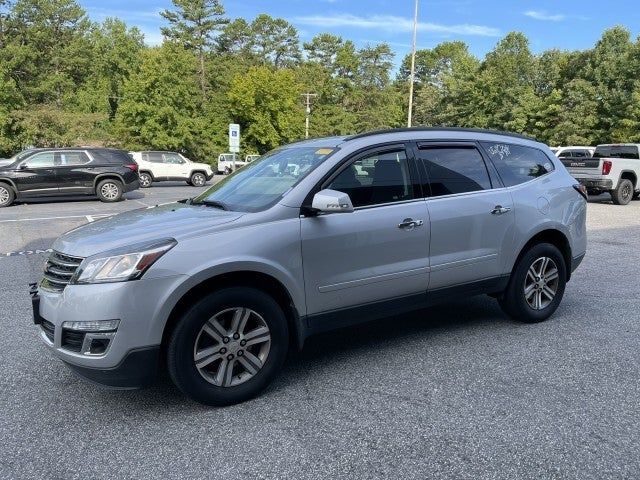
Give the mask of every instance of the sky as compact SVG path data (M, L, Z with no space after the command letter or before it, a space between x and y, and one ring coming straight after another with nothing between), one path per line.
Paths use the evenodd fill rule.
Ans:
M533 51L537 53L552 48L572 50L591 48L605 29L617 25L623 25L630 29L634 38L640 34L640 11L637 0L449 0L420 0L417 48L431 48L442 41L461 40L468 44L471 52L481 58L492 49L502 36L512 30L523 31L528 37ZM396 53L397 64L410 50L414 0L222 0L229 18L243 17L249 21L261 13L284 18L298 28L301 41L308 41L317 33L330 32L354 41L360 47L387 42ZM131 25L137 26L145 35L145 41L152 46L161 42L160 26L164 23L158 12L171 6L171 0L152 1L134 0L78 0L93 20L100 21L109 16L119 17Z

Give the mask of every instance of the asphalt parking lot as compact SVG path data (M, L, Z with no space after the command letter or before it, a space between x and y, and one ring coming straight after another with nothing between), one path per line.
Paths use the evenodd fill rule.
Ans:
M136 391L109 391L81 381L48 353L32 323L27 284L39 278L47 247L63 232L104 215L192 196L198 189L175 183L132 192L119 204L104 204L91 200L23 204L0 210L0 391L0 478L357 478L457 478L632 479L640 476L640 200L623 207L613 206L605 196L590 200L588 212L589 254L568 285L563 303L551 321L529 326L508 320L489 297L477 297L428 309L397 320L391 319L311 338L303 352L290 355L282 374L260 398L226 409L205 408L184 398L164 376L152 388Z

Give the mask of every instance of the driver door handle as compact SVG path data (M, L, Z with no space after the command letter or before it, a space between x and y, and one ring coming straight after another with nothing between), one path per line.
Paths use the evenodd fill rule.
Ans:
M510 211L512 209L509 207L504 207L500 205L496 205L492 211L491 210L491 214L497 215L501 215Z
M406 230L411 230L415 228L423 225L423 220L419 219L415 220L411 218L407 218L402 221L402 222L398 224L398 228Z

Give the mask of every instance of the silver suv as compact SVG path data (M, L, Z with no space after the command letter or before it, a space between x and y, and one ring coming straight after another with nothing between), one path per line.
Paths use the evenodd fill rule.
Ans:
M175 384L191 398L208 405L227 405L254 397L274 379L290 347L301 348L306 338L319 332L418 309L452 297L485 294L495 297L508 315L524 322L544 321L557 309L570 276L586 254L586 194L545 145L521 136L463 129L404 129L311 140L279 148L224 179L196 198L125 213L72 230L55 241L40 284L32 287L35 322L40 325L42 339L73 371L96 382L120 388L134 388L149 382L160 364L166 366Z

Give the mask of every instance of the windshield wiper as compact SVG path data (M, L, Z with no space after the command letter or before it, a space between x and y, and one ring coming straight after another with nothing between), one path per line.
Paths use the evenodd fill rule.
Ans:
M189 202L193 205L203 205L205 206L217 208L223 210L229 210L228 206L224 203L219 201L211 200L204 200L200 201L194 202L196 201Z

